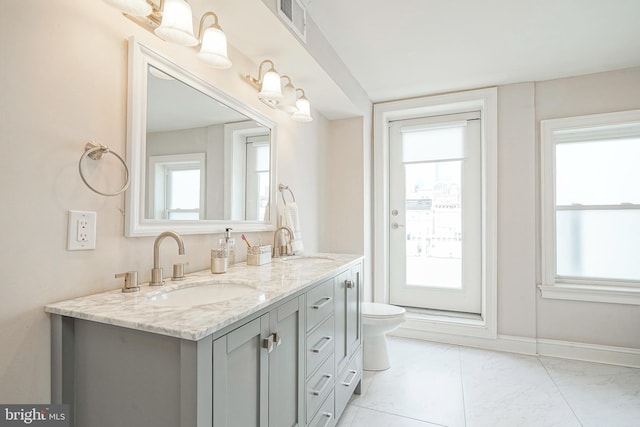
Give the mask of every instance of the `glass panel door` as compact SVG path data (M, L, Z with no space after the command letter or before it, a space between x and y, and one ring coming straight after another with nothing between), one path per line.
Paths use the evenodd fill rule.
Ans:
M390 303L403 306L475 313L481 313L481 286L482 186L480 128L479 113L464 114L398 121L390 125L390 186L389 190L390 216L389 240L390 244Z

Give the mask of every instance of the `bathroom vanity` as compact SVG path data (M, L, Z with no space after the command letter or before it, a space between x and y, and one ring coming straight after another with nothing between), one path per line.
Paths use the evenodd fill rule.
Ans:
M206 271L191 274L181 283L168 281L164 287L141 286L140 292L126 293L116 290L48 305L45 310L51 314L52 334L52 403L70 403L72 410L72 425L97 427L130 426L202 427L299 426L332 426L341 414L352 394L359 391L362 375L361 315L362 280L362 258L354 255L323 254L305 257L290 257L260 266L234 265L226 274L214 275Z

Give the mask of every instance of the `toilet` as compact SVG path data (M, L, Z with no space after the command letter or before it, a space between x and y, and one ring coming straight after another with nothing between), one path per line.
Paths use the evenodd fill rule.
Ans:
M401 307L379 303L366 303L362 303L363 343L363 365L364 370L373 371L382 371L390 368L386 338L385 334L394 330L400 326L405 320L405 309Z

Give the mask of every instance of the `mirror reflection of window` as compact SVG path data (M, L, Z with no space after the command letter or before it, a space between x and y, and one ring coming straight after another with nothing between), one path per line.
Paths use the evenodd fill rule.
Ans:
M257 136L248 136L246 142L246 181L245 204L246 209L245 216L248 218L256 218L260 221L265 220L269 199L269 172L270 162L269 135L259 135Z
M150 197L149 206L153 206L153 219L183 220L196 220L203 219L205 215L204 203L205 185L205 155L201 153L179 155L159 156L149 157L149 168L151 172L149 193Z

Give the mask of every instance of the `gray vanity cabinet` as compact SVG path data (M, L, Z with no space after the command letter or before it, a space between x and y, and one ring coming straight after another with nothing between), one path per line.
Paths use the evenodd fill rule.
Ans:
M300 351L304 331L301 325L301 310L303 297L298 297L281 305L267 313L213 341L213 426L218 427L237 427L268 426L291 427L302 425L303 401L299 398L303 379Z
M336 381L335 402L335 410L337 417L341 415L356 387L360 382L362 375L362 353L361 349L362 337L361 311L362 273L361 264L358 264L339 274L335 279L335 325L336 329L335 358Z
M71 404L71 427L155 426L164 427L280 427L333 426L342 413L351 395L358 392L362 376L362 356L360 315L362 284L361 262L352 261L302 289L210 334L194 340L53 313L51 318L52 336L52 403ZM105 297L120 300L120 295L110 291Z

